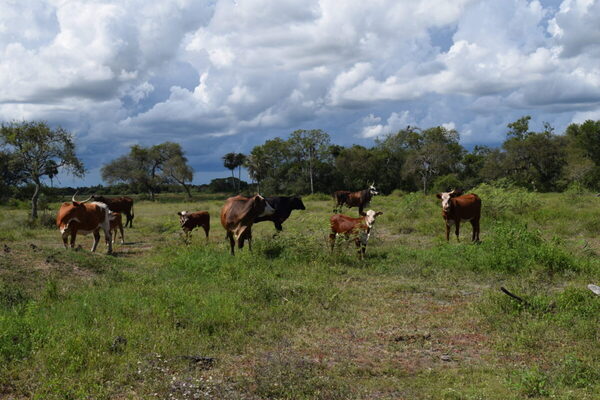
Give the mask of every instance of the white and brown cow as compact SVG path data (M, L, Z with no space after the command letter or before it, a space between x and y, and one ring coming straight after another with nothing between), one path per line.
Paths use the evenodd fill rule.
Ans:
M101 228L104 232L105 239L108 247L108 254L112 253L112 244L110 228L110 214L109 209L106 204L98 202L87 203L91 197L84 201L77 202L73 194L72 201L63 203L59 209L56 222L62 236L64 246L68 249L68 237L71 236L70 244L71 248L75 248L75 241L78 233L85 235L92 233L94 237L94 242L91 251L95 251L99 242Z
M459 241L460 222L470 222L473 230L472 239L475 242L479 242L481 207L481 199L475 194L469 194L463 195L461 191L453 190L449 192L438 193L436 196L442 200L442 215L444 219L446 228L446 238L448 242L451 228L454 224L457 241Z
M334 249L337 235L343 235L347 238L353 237L358 250L358 254L360 259L364 258L369 237L376 218L384 213L372 210L368 210L364 216L358 218L354 218L340 214L336 214L330 217L331 232L329 238L332 252Z
M186 236L186 241L189 240L190 235L192 230L197 227L201 227L205 230L206 239L208 242L210 227L210 216L207 211L191 212L185 211L181 211L177 213L180 218L180 225Z

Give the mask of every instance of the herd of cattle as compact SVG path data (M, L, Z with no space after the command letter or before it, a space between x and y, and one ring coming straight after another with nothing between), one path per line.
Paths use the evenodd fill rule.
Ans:
M132 199L128 197L110 198L95 195L83 201L76 201L74 194L71 201L62 204L57 215L57 225L61 233L64 246L68 248L70 236L70 246L74 248L77 234L93 234L94 242L91 251L95 251L100 239L100 230L103 230L109 253L119 231L121 235L121 243L125 243L123 226L132 227L134 216ZM283 230L282 224L291 214L292 210L306 210L300 197L264 197L258 194L252 197L236 196L228 198L221 209L220 220L230 244L230 251L233 256L236 245L241 249L246 241L251 251L252 241L252 224L267 221L273 222L278 233ZM332 252L339 235L353 239L358 249L359 258L363 258L366 251L367 242L376 219L383 212L370 210L363 212L373 197L378 193L373 183L368 188L359 192L337 191L333 194L335 203L330 222L331 231L329 239ZM457 241L459 237L460 222L470 221L473 229L472 241L479 241L479 226L481 211L481 199L475 194L463 194L459 190L436 194L442 202L442 213L446 227L446 239L449 240L450 230L454 224ZM202 227L208 240L210 228L210 214L206 211L193 212L179 211L180 226L188 239L193 229ZM344 206L358 208L359 218L354 218L338 213ZM125 226L122 223L122 213L126 216Z

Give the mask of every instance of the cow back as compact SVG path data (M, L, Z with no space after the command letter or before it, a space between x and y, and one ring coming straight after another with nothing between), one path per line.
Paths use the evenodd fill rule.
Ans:
M336 214L330 217L330 223L332 231L336 233L348 233L355 232L363 228L364 218L362 217L358 218L354 218L341 214Z
M241 196L236 196L228 199L222 208L220 217L222 226L227 230L234 230L241 226L251 226L255 218L263 212L265 208L265 199L258 196L248 198Z
M450 199L452 206L448 217L455 219L459 218L462 219L471 219L476 217L480 217L481 209L481 199L475 194L474 193L463 195Z
M92 231L99 228L103 223L108 222L109 224L109 213L108 208L105 204L96 202L89 203L69 202L65 202L61 206L57 215L57 226L60 228L69 224L78 230L85 231Z

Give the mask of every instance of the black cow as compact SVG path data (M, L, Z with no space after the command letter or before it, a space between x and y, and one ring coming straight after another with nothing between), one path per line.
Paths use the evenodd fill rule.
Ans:
M272 221L277 231L279 232L283 231L282 224L291 214L292 210L305 210L305 207L300 197L265 197L265 200L276 210L273 214L256 218L254 221L256 223L266 221Z

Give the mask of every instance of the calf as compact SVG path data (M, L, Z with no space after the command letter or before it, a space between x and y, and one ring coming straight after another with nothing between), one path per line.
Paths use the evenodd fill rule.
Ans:
M333 212L341 211L344 205L350 208L354 207L358 207L360 216L365 216L363 209L369 206L372 197L379 194L372 182L367 189L358 192L342 191L336 191L333 195L335 203Z
M117 212L110 212L109 216L111 236L112 236L112 243L114 244L116 240L117 234L117 230L120 231L121 237L121 244L124 244L124 231L122 221L122 215Z
M368 210L364 216L357 218L348 217L348 216L340 214L335 214L330 218L331 230L329 237L331 248L333 252L337 236L342 234L348 239L350 235L354 236L354 240L358 250L359 259L363 259L365 254L367 245L371 230L374 224L376 217L383 214L382 212L376 212L372 210Z
M475 194L469 194L463 195L461 191L452 190L451 192L438 193L436 196L442 200L442 213L446 227L446 239L449 240L451 226L455 224L455 232L458 242L459 238L460 223L470 221L473 230L472 237L472 242L479 242L481 207L481 199Z
M204 211L195 212L191 213L186 211L182 211L177 213L180 217L180 225L186 236L186 240L189 239L192 230L197 227L201 227L205 230L206 239L208 242L210 227L210 216L208 212Z

